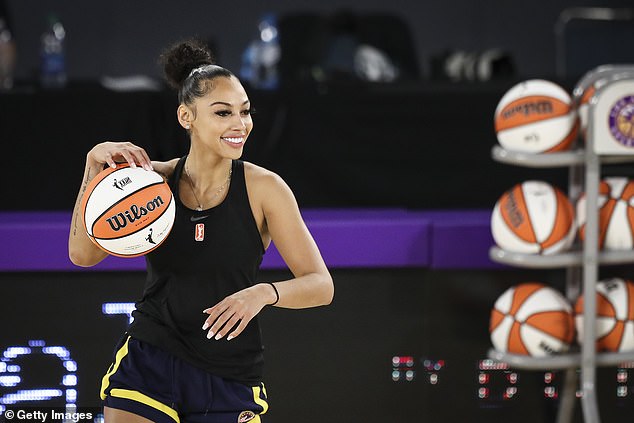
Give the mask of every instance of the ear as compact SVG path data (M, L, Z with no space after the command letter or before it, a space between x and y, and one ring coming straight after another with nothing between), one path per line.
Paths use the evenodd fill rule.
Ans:
M191 128L191 122L193 121L194 117L192 110L188 107L186 105L180 104L177 110L177 114L178 120L182 127L188 130Z

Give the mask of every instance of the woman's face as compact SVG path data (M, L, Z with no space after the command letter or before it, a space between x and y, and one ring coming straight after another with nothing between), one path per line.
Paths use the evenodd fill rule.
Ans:
M236 159L241 156L244 144L253 127L250 102L242 85L235 77L218 77L213 80L211 90L204 96L196 99L192 106L195 110L195 116L191 123L191 131L192 141L200 143L216 152L220 157Z

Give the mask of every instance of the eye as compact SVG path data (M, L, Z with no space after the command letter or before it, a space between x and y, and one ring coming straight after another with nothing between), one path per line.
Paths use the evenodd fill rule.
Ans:
M255 108L251 107L251 108L246 109L242 111L241 110L242 115L248 116L246 115L252 115L256 112Z
M221 111L216 111L215 114L221 117L226 117L231 115L231 111L227 110L219 110Z

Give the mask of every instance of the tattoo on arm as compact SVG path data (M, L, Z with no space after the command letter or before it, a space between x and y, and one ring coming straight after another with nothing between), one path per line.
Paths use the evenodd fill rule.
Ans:
M92 168L89 167L86 174L86 178L84 179L80 193L80 195L77 200L79 204L85 193L88 184L91 179ZM76 210L76 212L73 221L74 219L74 225L73 236L77 236L78 214L78 210Z

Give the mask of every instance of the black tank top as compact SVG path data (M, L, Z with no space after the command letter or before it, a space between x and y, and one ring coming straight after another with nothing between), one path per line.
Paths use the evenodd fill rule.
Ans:
M207 315L202 312L229 295L253 285L265 250L249 203L242 161L232 161L232 176L226 199L216 207L201 211L191 210L181 203L178 189L186 157L178 162L169 183L176 201L176 216L171 232L162 245L145 256L148 272L142 299L137 303L133 314L134 320L128 331L131 336L152 344L220 377L252 384L262 381L263 353L259 323L257 315L239 336L230 341L207 339L202 326Z

